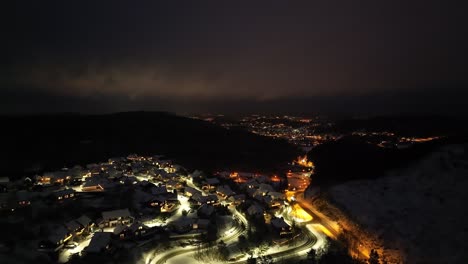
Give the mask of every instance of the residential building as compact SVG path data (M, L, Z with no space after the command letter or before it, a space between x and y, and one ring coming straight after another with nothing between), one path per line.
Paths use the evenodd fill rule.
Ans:
M121 209L117 210L102 212L102 219L100 223L99 224L100 227L113 227L118 225L116 224L120 224L127 225L133 222L134 219L130 213L128 209Z

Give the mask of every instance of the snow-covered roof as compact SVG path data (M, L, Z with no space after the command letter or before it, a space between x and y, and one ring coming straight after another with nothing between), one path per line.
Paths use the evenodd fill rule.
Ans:
M214 207L210 205L205 204L201 206L198 210L198 212L199 212L204 215L207 216L209 216L214 213Z
M123 232L127 227L126 225L119 224L114 228L113 233L115 235L117 235Z
M235 195L228 198L230 199L227 200L232 201L244 201L245 199L245 194L237 194L239 195Z
M86 226L90 224L91 223L91 219L85 215L83 215L77 219L76 218L76 222L77 222L83 226L85 227Z
M53 193L56 196L60 196L67 195L75 193L76 192L72 189L63 189L58 191L57 191Z
M222 186L218 186L217 188L217 192L218 192L226 196L231 196L235 194L228 185L224 185Z
M49 241L55 244L57 244L69 234L68 230L64 228L66 227L61 226L57 228L56 228L52 234L48 237Z
M81 227L79 223L74 220L73 220L71 221L70 221L66 223L65 224L66 228L71 231L74 231L80 228Z
M108 246L111 240L111 233L109 232L95 232L93 236L88 247L85 248L85 252L92 253L99 253Z
M201 192L191 187L187 187L189 186L185 187L185 192L188 193L192 194L193 195L197 193L201 193Z
M128 209L120 209L118 210L108 211L102 212L102 217L104 220L108 220L117 218L121 217L122 218L126 218L131 217L131 215Z
M220 181L216 178L207 178L206 181L206 183L212 185L216 185L220 183Z

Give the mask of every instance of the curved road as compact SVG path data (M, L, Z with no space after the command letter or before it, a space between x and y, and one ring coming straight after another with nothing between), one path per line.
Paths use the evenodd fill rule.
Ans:
M316 237L314 236L309 232L304 231L302 234L306 236L306 242L298 246L284 250L283 251L270 254L263 256L270 256L274 259L277 259L292 258L300 256L302 252L306 253L308 251L315 245L316 241ZM245 263L245 259L241 261L233 262L229 262L232 263Z
M226 243L237 239L241 235L245 232L248 223L244 216L240 214L237 210L233 209L233 216L235 216L238 221L235 227L230 229L227 235L220 238L215 241L216 243L211 247L216 247L219 242L222 241ZM165 263L169 259L175 257L175 256L191 252L196 252L198 248L197 246L190 246L181 249L179 248L174 249L163 255L159 257L150 258L150 261L145 262L148 264L161 264ZM152 251L152 256L154 256L158 253ZM239 222L241 222L245 225L240 225Z
M305 242L297 246L292 247L287 249L280 252L273 253L265 256L270 256L274 259L282 259L292 257L296 257L302 253L306 253L308 250L314 246L317 240L315 236L311 233L305 230L301 233L306 236ZM194 246L190 246L182 249L178 248L173 250L159 257L157 257L146 262L148 264L161 264L165 263L170 259L179 255L185 254L190 252L195 253L198 247ZM236 240L240 235L244 233L246 229L241 226L242 225L237 225L228 235L220 238L216 241L217 243L211 247L216 247L218 242L222 240L224 242L230 242ZM248 223L244 216L240 214L237 210L234 210L234 214L244 225L245 228ZM241 260L243 261L231 262L229 263L245 263L245 260ZM153 256L158 253L153 252Z
M313 216L317 223L321 224L324 227L332 234L331 238L336 239L340 233L339 227L337 227L335 223L331 221L325 216L315 209L304 197L304 193L305 192L301 191L300 192L296 192L297 196L296 197L296 202L307 212ZM364 253L363 251L358 248L353 249L355 250L351 250L361 258L366 260L369 256Z

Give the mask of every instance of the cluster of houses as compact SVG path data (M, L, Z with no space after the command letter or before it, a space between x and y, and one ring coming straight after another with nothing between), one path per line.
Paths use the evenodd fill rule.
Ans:
M229 189L221 188L221 192L228 194L227 199L232 201L237 205L242 204L246 199L250 199L251 202L249 207L247 208L246 213L249 217L263 217L266 223L270 225L275 233L282 237L288 236L292 234L292 227L286 223L283 218L273 216L284 208L286 196L283 193L276 191L278 182L273 178L254 173L238 172L218 172L218 177L231 180L237 184L244 194L235 195Z
M276 191L278 183L265 175L261 175L252 173L233 172L220 172L217 177L221 177L225 179L229 179L237 183L241 190L250 198L257 201L265 207L265 209L271 210L272 209L280 209L284 204L285 197L284 193L278 192ZM231 189L225 190L221 188L220 192L228 195L228 200L231 196L236 197L230 190ZM241 200L240 197L238 199L230 198L237 201ZM241 180L237 180L240 178Z
M53 204L59 204L67 201L76 199L76 193L73 189L67 188L61 188L59 189L51 189L43 191L33 191L23 190L7 192L0 193L0 211L4 212L13 212L17 209L30 206L39 201L42 203Z
M74 237L82 235L84 233L89 233L94 225L91 219L85 215L83 215L76 219L71 220L60 225L55 225L51 227L53 231L45 238L40 241L39 246L39 250L46 251L56 251L60 249L68 242L72 241Z
M82 235L86 235L92 234L90 245L84 249L84 253L102 253L103 251L111 249L111 245L118 241L126 241L130 240L134 241L151 237L163 231L161 228L157 227L150 228L134 218L128 209L116 209L118 210L104 211L101 213L100 217L96 219L92 219L85 215L78 218L63 223L63 225L55 225L51 227L52 231L48 236L40 241L39 246L39 250L44 251L58 251L72 241L83 239Z
M246 212L249 216L269 218L267 222L281 237L291 234L291 227L281 218L267 217L282 209L285 199L284 194L276 191L278 182L266 176L250 173L236 173L222 172L211 178L203 177L201 184L196 186L192 181L196 173L188 175L183 168L168 160L164 160L159 156L144 157L135 155L126 157L112 158L106 162L86 165L85 167L77 166L24 179L20 183L29 187L18 188L18 183L11 183L8 178L0 178L0 211L5 212L13 212L17 209L45 202L58 206L69 204L78 199L97 209L99 213L89 214L85 212L81 217L74 219L53 219L47 235L41 238L39 249L45 251L57 251L74 241L80 241L92 234L91 241L83 252L89 254L112 250L114 243L143 240L156 237L168 231L179 233L194 232L204 232L209 229L213 216L228 205L240 206L249 201L249 206ZM119 207L114 204L103 206L97 201L117 194L128 195L128 206ZM162 214L171 217L171 221L163 226L150 226L143 224ZM188 201L190 214L181 212L181 195ZM233 191L227 182L236 183L238 192Z
M33 208L41 208L45 205L60 211L60 206L65 204L72 205L71 201L82 200L87 196L85 203L106 210L107 206L100 206L100 202L94 202L101 197L118 194L121 187L126 186L135 190L134 200L138 205L133 213L141 212L174 212L178 207L177 195L174 190L183 190L182 183L186 180L186 176L180 173L184 169L168 160L164 160L159 156L143 157L135 155L131 155L127 157L112 158L105 162L97 164L89 164L84 167L78 166L45 173L11 182L9 178L4 177L0 178L0 213L5 214L15 214L20 209L28 207ZM91 220L85 216L60 223L61 219L51 219L48 235L42 235L39 248L43 250L58 250L81 235L87 230L92 231L109 228L114 229L110 238L132 239L151 235L154 230L133 219L128 209L103 211L101 218ZM102 241L108 235L97 235L96 239ZM102 243L91 243L97 245Z

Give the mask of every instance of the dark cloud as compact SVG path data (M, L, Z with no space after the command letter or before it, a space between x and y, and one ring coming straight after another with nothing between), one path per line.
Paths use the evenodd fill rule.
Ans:
M135 3L124 1L15 1L2 7L2 72L0 83L3 93L13 95L18 104L11 102L16 109L27 94L37 94L49 98L63 97L90 104L97 103L94 98L108 102L106 108L114 112L131 108L138 101L141 107L149 109L150 101L164 109L187 109L218 108L219 102L229 101L233 109L236 102L248 102L258 106L274 102L289 102L303 98L339 98L358 101L389 98L383 94L400 94L411 93L416 99L424 94L423 88L448 85L464 91L468 81L467 52L467 20L462 7L440 1L348 1L232 1L170 1ZM407 100L402 97L392 97L392 100ZM66 104L57 109L68 110ZM423 104L428 110L432 104ZM79 111L81 102L74 107ZM96 106L95 111L105 111ZM239 110L245 106L239 103Z

